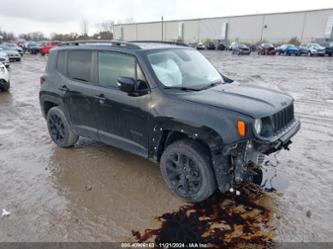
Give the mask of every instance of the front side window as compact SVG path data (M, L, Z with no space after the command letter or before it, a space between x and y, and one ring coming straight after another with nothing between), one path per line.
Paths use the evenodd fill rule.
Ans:
M200 88L204 88L214 83L223 81L222 77L219 73L201 53L191 49L174 49L172 50L166 50L158 52L153 52L148 55L148 59L156 76L165 87L171 87Z
M135 57L127 55L115 53L105 52L98 52L98 72L99 84L106 87L117 87L117 81L119 77L129 77L136 78L136 62Z
M72 79L81 81L86 82L90 82L92 81L91 77L92 65L92 52L90 51L78 51L74 50L76 51L69 51L68 54L68 77Z

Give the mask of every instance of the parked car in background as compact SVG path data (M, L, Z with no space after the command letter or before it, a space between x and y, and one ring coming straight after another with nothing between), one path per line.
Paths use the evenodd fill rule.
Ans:
M0 48L0 66L1 64L5 65L6 68L9 68L10 64L9 58L6 52Z
M328 42L321 45L324 47L325 47L325 54L329 55L327 56L332 56L333 54L333 42Z
M21 57L20 53L16 50L9 47L5 45L1 44L0 47L8 56L10 61L21 61Z
M196 47L197 50L205 50L205 45L201 42L199 42Z
M21 56L23 56L24 52L24 50L16 44L14 43L3 43L2 45L6 46L11 49L14 50L15 50L20 53Z
M258 54L261 55L274 55L276 54L276 50L273 44L271 43L263 43L259 45L257 49L258 50Z
M304 55L302 54L308 55L309 51L308 44L304 43L305 44L301 44L299 47L299 55Z
M4 65L0 63L0 90L3 91L8 91L10 87L9 73L8 73L7 69Z
M39 53L39 45L35 42L27 42L26 45L26 51L30 53L31 54L35 54Z
M325 56L326 51L324 47L317 43L308 43L306 44L301 44L299 51L299 53L300 55L305 54L309 56Z
M208 42L207 46L207 50L216 50L216 46L215 46L214 42Z
M59 44L59 42L49 42L46 44L41 46L39 49L40 54L43 56L47 54L49 54L50 50L53 48L58 46Z
M299 55L299 49L293 44L284 44L276 48L276 53L278 53L280 55L289 55L287 56L293 55L297 55L295 56Z
M237 42L233 42L229 45L228 49L232 51L234 47L235 48L236 47L238 43Z
M222 43L220 43L217 48L217 49L221 51L225 51L226 50L226 46Z
M241 55L249 55L251 52L250 48L244 44L240 43L235 44L232 48L232 54Z

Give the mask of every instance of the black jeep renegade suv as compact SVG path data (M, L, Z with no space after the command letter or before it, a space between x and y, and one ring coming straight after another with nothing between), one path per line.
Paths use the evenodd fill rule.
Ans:
M118 42L100 43L96 42L59 47L51 51L45 72L41 79L40 102L43 114L46 118L51 139L59 146L65 148L73 146L80 136L88 137L125 150L159 163L163 178L173 192L189 201L196 202L208 198L217 188L222 192L228 191L239 182L253 181L261 177L260 165L263 161L264 156L289 147L291 138L300 130L300 122L294 118L293 98L284 93L254 86L242 86L219 73L205 58L202 54L191 48L179 45L151 42Z

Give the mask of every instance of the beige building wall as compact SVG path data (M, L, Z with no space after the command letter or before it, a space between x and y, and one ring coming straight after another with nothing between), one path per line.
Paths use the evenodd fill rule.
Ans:
M176 21L174 22L164 22L164 37L163 39L167 41L176 41L178 38L178 26L180 22Z
M189 20L184 22L184 42L197 42L199 38L200 32L200 24L199 20Z
M137 40L137 33L136 28L137 30L137 25L135 24L131 24L133 25L127 25L123 27L124 31L124 40L130 41L135 40Z
M326 10L318 12L315 11L306 13L305 26L303 34L303 37L304 41L310 41L315 39L322 38L325 36L325 30L327 22L329 17L333 17L333 9L329 10Z
M199 35L199 40L203 42L207 39L212 39L217 40L222 39L222 24L229 21L229 18L215 18L213 19L206 19L200 20Z
M238 39L239 41L246 42L256 42L260 40L262 27L263 20L263 16L259 15L254 15L256 16L243 16L231 18L229 18L229 35L228 33L229 40L234 40Z
M279 14L267 15L263 16L263 23L267 27L262 29L263 33L263 40L274 42L286 42L292 38L296 37L301 41L305 15L304 13L293 13L291 14Z
M137 24L137 40L161 40L162 34L162 26L160 22L155 22L157 23L147 23ZM126 38L125 40L127 40Z
M318 10L271 14L264 14L241 16L212 18L188 20L165 21L163 24L163 39L167 41L176 41L179 37L179 24L183 22L183 38L184 42L194 42L205 41L206 39L223 40L223 25L228 22L228 30L227 37L229 41L233 41L237 39L242 42L254 43L263 40L274 42L286 42L295 36L301 41L305 42L317 39L321 39L325 38L325 30L329 17L333 18L333 9L328 9L324 10ZM115 39L134 40L162 40L162 22L153 22L151 23L125 24L115 26Z

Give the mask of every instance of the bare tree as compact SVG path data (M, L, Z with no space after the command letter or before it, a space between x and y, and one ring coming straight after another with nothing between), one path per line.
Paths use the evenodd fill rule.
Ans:
M113 33L114 29L114 24L116 23L112 20L106 20L106 21L99 23L95 26L97 26L99 31L102 32L108 32Z

